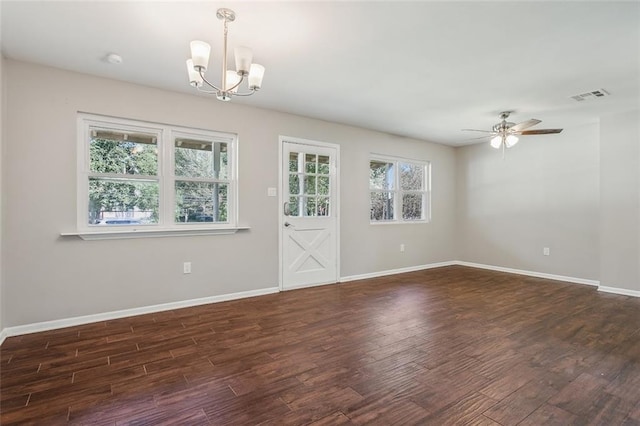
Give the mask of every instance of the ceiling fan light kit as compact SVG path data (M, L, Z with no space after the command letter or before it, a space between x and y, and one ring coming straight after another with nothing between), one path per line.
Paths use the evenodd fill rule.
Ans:
M219 8L216 15L218 19L223 20L224 24L221 81L221 85L213 85L204 75L207 70L210 58L211 46L203 41L195 40L190 43L191 53L191 58L186 61L190 85L200 91L209 94L215 94L218 100L229 101L232 96L250 96L261 88L265 70L264 66L253 63L252 51L248 47L240 46L235 48L235 61L236 67L235 71L227 69L227 53L228 23L234 21L236 17L233 9ZM248 92L238 92L239 87L246 78L248 82Z
M503 149L512 147L518 143L519 139L517 135L530 135L551 134L560 133L564 129L550 129L524 130L540 123L542 121L535 119L531 119L517 124L512 122L508 122L507 119L512 111L505 111L500 114L501 121L493 126L491 131L472 129L462 129L465 131L473 131L487 133L489 134L477 139L482 139L486 137L490 137L490 146L496 149Z
M517 136L513 135L507 135L506 137L502 135L498 135L491 139L490 144L493 148L498 149L504 144L508 148L514 146L519 140Z

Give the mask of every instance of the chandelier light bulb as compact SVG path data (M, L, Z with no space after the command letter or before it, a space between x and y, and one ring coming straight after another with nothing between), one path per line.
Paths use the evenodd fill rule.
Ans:
M235 47L235 52L236 70L239 75L247 75L251 66L252 58L252 52L250 48L242 46Z
M264 75L265 69L263 65L255 64L251 64L248 81L249 87L252 90L259 90L261 86Z
M188 71L189 79L191 86L195 87L197 88L202 86L203 84L203 80L199 72L196 71L193 64L193 60L189 58L186 62L187 67Z
M227 70L226 73L226 84L225 91L228 91L234 94L237 93L238 88L238 84L239 84L241 80L241 76L236 72L231 70Z
M204 72L207 70L210 54L211 46L207 43L199 40L195 40L190 43L193 65L196 71L200 71Z

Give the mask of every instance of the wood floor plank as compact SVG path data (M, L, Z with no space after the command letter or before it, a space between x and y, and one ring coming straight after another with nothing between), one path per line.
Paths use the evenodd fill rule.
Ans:
M525 418L522 422L518 423L519 426L537 426L541 425L556 426L563 426L577 424L578 417L570 413L555 406L545 403Z
M546 402L546 401L557 393L556 389L534 381L531 381L526 384L497 403L482 414L503 425L515 425L522 421Z
M461 398L454 403L441 410L437 411L425 418L425 423L444 425L455 425L466 424L472 422L477 418L481 416L483 412L495 405L497 401L478 392L473 392Z
M153 424L235 425L240 424L296 425L307 424L464 424L488 426L598 424L605 425L640 425L640 299L597 292L593 287L457 266L452 266L168 311L7 338L0 348L0 424L94 424L98 425Z

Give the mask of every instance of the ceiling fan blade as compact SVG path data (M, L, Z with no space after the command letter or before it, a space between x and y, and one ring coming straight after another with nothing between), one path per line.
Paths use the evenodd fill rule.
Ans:
M514 125L509 128L510 133L511 132L518 132L535 125L540 123L542 121L540 120L535 119L531 119Z
M562 132L563 129L540 129L538 130L527 130L519 132L517 133L519 134L524 135L528 135L549 134L554 134Z
M487 133L495 133L492 131L483 130L473 129L460 129L463 131L471 131Z

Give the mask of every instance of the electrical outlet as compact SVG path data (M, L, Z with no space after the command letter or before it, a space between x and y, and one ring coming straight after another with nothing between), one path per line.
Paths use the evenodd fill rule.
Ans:
M183 265L183 273L186 274L190 274L191 272L191 262L184 262Z
M548 247L544 247L543 250L543 255L545 256L549 256L550 254L550 248Z
M405 252L405 246L406 245L402 244L400 246L400 252Z

